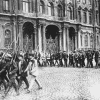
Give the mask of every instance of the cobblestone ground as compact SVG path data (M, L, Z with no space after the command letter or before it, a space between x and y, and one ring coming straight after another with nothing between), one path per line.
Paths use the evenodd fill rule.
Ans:
M37 79L41 82L43 89L41 90L37 90L37 88L38 88L36 84L34 84L33 91L30 93L28 95L24 89L25 86L24 83L20 90L20 95L18 96L16 96L14 89L11 89L8 95L4 100L100 100L100 69L81 68L64 68L58 67L60 68L54 67L43 67L39 69L40 71L40 73ZM2 97L3 92L2 90L0 93L0 100L2 100L1 95Z

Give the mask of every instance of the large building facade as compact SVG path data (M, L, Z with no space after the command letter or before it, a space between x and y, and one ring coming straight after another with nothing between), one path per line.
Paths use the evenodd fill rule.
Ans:
M100 47L100 37L99 16L99 0L0 0L0 50L20 50L24 51L39 50L39 52L44 52L55 53L59 51L67 51L68 53L75 50L80 49L86 50L91 48L95 49L99 49Z

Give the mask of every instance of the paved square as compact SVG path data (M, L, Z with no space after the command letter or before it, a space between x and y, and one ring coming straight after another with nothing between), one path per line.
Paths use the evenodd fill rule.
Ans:
M41 67L43 68L39 68L40 72L39 76L37 78L40 82L42 84L43 88L42 90L37 90L37 86L38 85L34 84L33 91L30 93L28 95L24 89L25 86L24 83L20 90L20 95L18 96L16 96L14 89L11 89L8 96L3 100L100 100L100 94L99 96L100 90L100 69L82 68L64 68L58 67L60 68L54 67ZM1 97L2 93L3 94L1 90L0 95L0 100L2 100Z

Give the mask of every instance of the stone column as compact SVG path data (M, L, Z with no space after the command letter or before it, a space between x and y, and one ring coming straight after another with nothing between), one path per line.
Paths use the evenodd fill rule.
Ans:
M62 50L62 31L59 31L59 48L61 52Z
M42 32L43 36L43 50L45 54L46 52L46 41L45 28L46 28L44 24L43 27L43 34Z
M78 47L78 36L76 35L78 35L76 31L75 34L75 51Z
M81 46L80 45L81 42L80 37L80 33L78 31L78 48L79 50Z
M41 25L39 25L38 28L38 39L39 51L41 54L42 50L42 40L41 29Z
M69 55L69 29L67 27L67 52Z
M23 52L23 23L19 23L19 30L17 35L18 39L17 37L19 44L18 43L19 46L19 50L22 50Z
M63 28L63 50L66 51L66 28Z
M16 51L17 47L16 48L17 39L16 35L17 37L17 29L16 22L14 22L13 29L14 37L13 35L14 39L14 51Z
M35 51L37 48L37 29L35 25L34 29L34 33L35 45Z

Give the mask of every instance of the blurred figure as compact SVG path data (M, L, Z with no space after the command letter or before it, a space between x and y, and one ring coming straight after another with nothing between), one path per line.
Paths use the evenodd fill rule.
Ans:
M25 71L25 72L29 72L30 78L31 76L31 81L27 92L29 93L31 91L34 84L34 82L36 82L38 86L38 89L42 89L41 85L40 84L37 80L36 78L38 75L39 74L38 70L38 66L37 59L34 58L34 55L30 54L30 61L26 70Z

